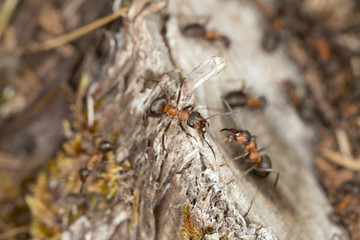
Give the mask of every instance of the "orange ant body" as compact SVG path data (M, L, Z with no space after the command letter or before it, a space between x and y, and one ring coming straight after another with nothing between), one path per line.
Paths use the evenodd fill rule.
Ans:
M187 126L191 127L199 132L204 140L210 148L213 154L215 159L216 159L215 153L211 145L206 141L205 137L206 129L206 125L209 125L208 121L197 111L193 111L194 107L193 105L188 105L181 109L178 108L181 96L181 88L183 84L184 80L183 80L180 86L178 93L177 101L175 106L172 105L170 98L168 94L163 87L159 84L160 87L165 94L165 96L159 97L154 100L151 105L149 110L143 116L144 127L147 125L147 118L150 117L157 118L161 118L165 116L171 116L177 118L180 128L189 136L195 139L191 134L187 132L182 123L186 121ZM162 136L162 146L165 150L165 145L164 141L165 135L169 128L173 119L171 119L166 126Z
M241 90L242 91L234 91L230 92L224 97L227 102L229 103L230 107L247 107L251 109L259 109L265 107L266 103L266 99L262 96L257 98L255 97L251 97L246 94Z
M279 176L279 172L271 168L272 164L271 163L271 158L266 155L259 155L261 149L259 150L255 141L254 137L246 130L241 130L224 128L220 132L224 131L228 131L234 134L227 136L228 141L232 141L235 140L241 144L245 147L246 153L233 159L236 160L241 158L246 157L247 161L247 165L248 164L252 166L243 174L245 175L250 172L254 170L254 174L259 177L267 177L271 172L276 173L276 179L274 184L274 188L276 187Z
M185 26L181 29L182 34L187 37L201 37L209 41L210 42L220 41L226 48L230 47L231 43L229 39L225 36L216 32L217 31L207 30L203 24L196 23L192 23Z
M115 145L111 143L103 140L104 141L99 142L97 146L97 149L98 151L90 157L87 163L86 167L81 168L79 171L80 179L82 183L81 187L80 188L80 193L83 194L83 189L88 178L91 172L91 171L94 167L95 163L98 159L101 154L104 154L114 149Z

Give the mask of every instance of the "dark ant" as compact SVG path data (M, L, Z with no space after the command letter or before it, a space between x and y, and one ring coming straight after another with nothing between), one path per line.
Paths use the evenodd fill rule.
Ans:
M274 18L276 19L272 19L269 25L267 26L263 35L261 43L263 48L267 51L270 52L274 51L278 46L280 42L282 37L281 35L281 31L283 31L283 21L279 18Z
M276 179L274 184L274 188L276 187L279 177L279 172L271 168L272 166L271 160L269 156L265 155L261 155L259 154L262 149L258 150L258 148L254 138L247 130L238 130L233 128L229 129L230 128L225 128L219 131L228 131L234 134L228 136L227 139L231 141L235 140L244 146L247 152L233 159L235 160L240 159L245 157L247 159L246 163L251 167L243 174L245 175L253 170L256 176L263 178L267 177L271 172L276 173Z
M91 156L90 157L87 163L86 167L81 168L79 171L80 179L82 183L80 189L80 194L84 195L84 192L83 192L85 184L91 172L91 171L94 167L95 163L98 159L101 154L105 154L108 152L109 152L115 148L115 145L107 141L102 140L104 141L99 142L97 146L97 152Z
M267 103L265 97L262 96L257 98L255 97L251 97L244 93L245 92L241 90L239 91L234 91L230 92L224 97L230 106L231 107L247 107L250 109L257 109L265 107Z
M207 144L210 148L213 154L215 159L216 159L215 153L212 147L205 138L206 129L206 125L209 125L208 121L201 115L198 111L193 111L194 107L193 105L188 105L181 109L178 108L181 96L181 88L185 80L183 79L180 86L176 103L175 107L171 103L170 97L161 84L157 83L165 94L165 96L159 97L154 100L151 105L149 110L143 116L144 127L147 125L147 118L150 117L157 118L161 118L165 116L170 116L178 118L178 122L181 129L189 136L195 139L191 134L187 132L182 123L186 121L186 124L190 127L198 131L201 135L203 139ZM165 150L165 145L164 141L165 135L174 119L171 119L166 126L162 136L162 146Z
M200 37L204 38L210 42L220 41L226 48L230 47L231 43L228 37L227 37L215 31L205 29L205 25L197 23L192 23L185 26L181 29L182 34L187 37Z
M246 157L247 163L251 167L242 175L245 175L254 170L254 174L259 177L264 178L268 176L272 172L276 173L276 178L273 189L275 189L277 182L279 178L279 171L272 169L272 165L270 157L266 155L262 155L258 154L264 149L258 149L255 140L256 137L251 135L249 131L245 130L230 128L225 128L219 131L229 131L234 134L228 136L226 140L231 141L235 140L244 146L247 152L233 159L235 160ZM233 111L228 101L223 97L222 97L224 104L230 111L232 113Z

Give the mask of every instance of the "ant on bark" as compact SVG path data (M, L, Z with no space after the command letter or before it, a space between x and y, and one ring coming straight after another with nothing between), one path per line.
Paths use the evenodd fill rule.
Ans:
M225 36L215 31L211 30L207 30L204 24L194 23L192 23L185 26L181 29L182 34L187 37L201 37L209 41L210 42L220 41L226 48L230 47L231 43L228 37Z
M176 104L174 107L171 103L171 100L167 92L161 84L154 80L149 80L157 82L159 86L165 95L157 98L152 102L149 110L143 116L144 126L147 126L147 117L157 118L161 118L166 116L170 116L174 117L178 119L178 123L182 131L187 135L195 139L191 134L187 132L182 123L186 121L186 125L198 131L201 135L203 139L209 147L213 153L215 160L216 158L215 152L212 147L206 139L205 140L206 127L210 123L204 118L198 111L193 111L195 105L188 105L181 109L178 108L182 92L181 89L185 80L183 79L179 88L178 93ZM162 146L165 150L165 145L164 141L165 135L174 119L173 117L167 124L162 136Z
M279 175L278 171L271 168L272 165L270 157L267 155L261 155L259 154L262 149L258 149L257 145L254 138L247 130L241 130L224 128L220 132L224 131L228 131L233 134L227 137L228 141L232 141L235 140L241 144L245 147L246 153L243 154L233 159L234 160L240 159L242 158L246 158L246 163L251 167L243 174L245 175L253 170L256 176L264 178L268 176L271 172L276 173L276 179L274 185L274 189L276 186L278 181Z
M252 97L247 94L242 90L238 91L232 91L230 92L224 97L231 107L247 107L250 109L260 109L264 108L267 102L266 101L265 97L262 96L258 97Z
M91 156L90 157L87 163L86 167L81 168L79 171L80 179L82 183L80 189L80 194L84 195L84 192L83 192L85 184L91 172L91 171L94 167L96 161L97 161L101 154L105 154L109 152L115 148L115 145L111 143L108 141L103 140L97 144L97 152Z
M245 153L241 155L234 158L233 160L241 159L246 157L246 163L251 167L242 175L245 175L254 170L254 174L258 177L263 178L267 177L271 173L275 173L276 177L273 188L275 189L279 178L279 171L272 169L272 164L271 160L269 156L265 154L260 156L260 152L264 149L258 149L254 136L252 136L250 132L246 130L230 128L224 128L220 130L220 132L227 131L233 133L227 137L228 142L236 141L244 146L246 151ZM231 110L229 103L223 98L224 104Z

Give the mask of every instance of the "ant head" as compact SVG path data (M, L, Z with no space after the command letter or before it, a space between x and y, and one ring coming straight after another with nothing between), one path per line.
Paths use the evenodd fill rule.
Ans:
M263 96L262 96L259 98L261 103L261 107L264 107L267 103L267 101L265 97Z
M252 137L252 136L249 131L245 130L241 130L243 131L240 131L236 133L235 134L235 138L236 138L235 140L245 145L246 145L250 144Z
M114 147L114 146L111 142L103 140L102 141L98 143L97 148L100 152L105 153L111 151Z
M270 157L267 155L261 155L261 160L258 166L258 168L263 169L271 169L272 167L272 163ZM267 177L270 173L271 172L257 171L255 169L254 174L257 176L263 178Z
M200 131L204 133L205 133L205 130L201 130L205 128L207 123L206 119L203 118L199 112L194 111L193 113L192 111L187 121L187 125L192 128Z
M160 115L163 114L165 109L168 104L168 102L165 96L163 96L155 99L152 103L150 107L149 113L156 115Z
M231 42L228 37L224 36L222 36L222 39L221 37L223 43L225 47L225 48L229 48L231 44Z

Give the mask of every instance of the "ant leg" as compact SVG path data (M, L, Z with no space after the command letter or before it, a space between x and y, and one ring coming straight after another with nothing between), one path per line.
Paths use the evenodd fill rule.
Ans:
M90 174L90 170L86 168L81 168L79 171L80 179L82 183L80 189L80 194L83 195L84 195L84 189L87 179Z
M246 175L258 167L258 164L252 166L243 173L242 173L240 177L236 178L239 179ZM234 179L232 179L232 180L227 183L229 184L231 183L236 180Z
M147 124L147 120L149 117L154 118L161 118L165 116L167 114L163 114L159 115L149 113L145 113L143 116L143 123L146 128Z
M80 193L83 197L85 194L84 190L85 184L85 182L82 182L80 189Z
M165 135L169 128L173 119L171 119L167 125L163 133L162 138L162 145L164 151L165 149L165 142L164 144Z
M185 132L187 136L191 137L196 141L198 140L194 137L189 133L188 133L182 124L180 120L179 121L180 128L183 129L181 130Z
M225 131L229 131L235 134L236 132L237 134L238 130L233 128L228 129L230 128L224 128L220 130L220 132Z
M279 171L269 168L257 168L256 171L270 173L274 173L276 174L276 178L274 183L273 190L275 190L279 177L279 173L280 175ZM257 166L256 164L255 166Z
M181 110L185 110L192 111L194 109L194 105L189 105L185 107Z
M263 147L256 151L259 153L262 151L266 150L269 146L270 145Z
M241 128L241 124L238 118L236 118L235 114L233 112L234 112L229 103L225 98L221 96L222 99L225 105L228 109L231 113L232 112L233 120L234 118L239 127L240 130Z
M234 161L240 159L241 159L248 156L250 154L247 152L245 153L240 155L232 159L232 161Z
M214 156L215 161L216 160L216 156L214 151L212 147L209 143L205 138L204 132L202 132L202 135L203 139L207 144L210 148Z
M246 218L252 208L254 202L258 193L259 189L257 189L256 192L253 197L250 203L250 205L247 211L243 216L244 220Z
M245 153L240 155L232 159L231 160L231 161L235 161L239 159L241 159L245 157L248 157L249 153L247 152ZM219 166L223 167L221 166L230 165L228 163L224 163Z
M170 98L168 93L165 89L159 82L160 81L149 79L151 80L147 80L147 81L151 81L156 82L163 92L164 92L167 102L170 102Z
M177 100L176 105L176 107L177 109L180 101L181 95L181 89L183 85L185 78L183 78L181 84L179 88Z

